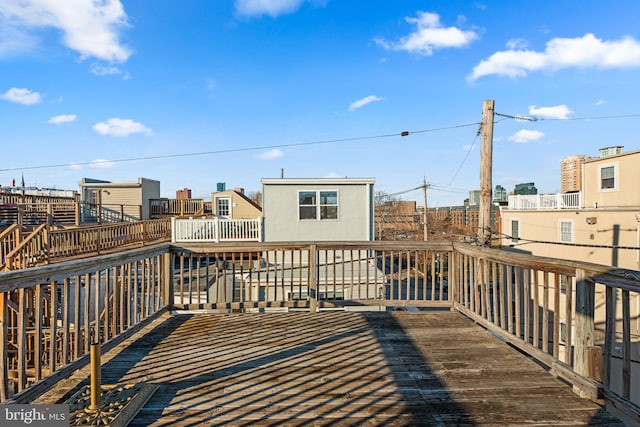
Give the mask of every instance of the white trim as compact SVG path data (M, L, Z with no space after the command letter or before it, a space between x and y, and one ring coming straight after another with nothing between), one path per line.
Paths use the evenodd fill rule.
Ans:
M521 222L519 218L510 218L509 221L509 228L511 239L510 239L512 244L514 244L519 243L522 238L521 227L520 228ZM517 238L513 239L513 222L517 222L518 226L518 233Z
M263 178L260 182L264 185L295 185L299 184L310 185L336 185L353 184L357 185L362 184L375 184L375 178Z
M597 179L596 186L598 192L614 192L618 191L619 187L619 166L618 162L608 162L597 166L597 170L596 179ZM607 168L608 167L614 167L614 184L613 188L609 188L603 189L602 184L601 172L603 168Z
M233 218L233 208L232 197L228 196L224 196L222 197L214 197L215 206L214 207L216 216L220 216L222 218ZM218 209L218 201L221 200L227 200L228 202L228 206L229 214L223 216L219 214Z
M339 222L340 218L340 191L337 189L300 189L296 191L297 197L296 203L297 211L297 217L298 221L304 221ZM302 192L316 193L316 214L315 219L300 219L300 193ZM320 202L321 199L319 194L323 192L336 192L336 203L337 213L336 211L337 218L333 219L321 219L321 208L323 205ZM302 205L305 206L313 206L311 205ZM331 205L325 205L324 206L333 206Z
M558 219L558 241L562 243L574 243L575 241L575 233L574 220L570 219ZM570 224L570 232L571 236L569 241L566 241L562 239L562 223L566 223Z

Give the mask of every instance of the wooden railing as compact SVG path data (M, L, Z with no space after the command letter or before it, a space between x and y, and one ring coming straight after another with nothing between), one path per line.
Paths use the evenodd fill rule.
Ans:
M13 251L19 244L21 240L21 232L20 227L16 224L12 224L3 230L0 234L0 271L4 270L4 266L7 255Z
M106 204L99 204L83 202L81 205L81 219L82 223L96 223L100 224L104 223L127 222L134 222L142 220L142 205Z
M136 328L165 308L170 269L169 247L165 244L82 260L24 270L0 273L0 357L2 364L0 371L0 400L5 401L16 393L22 392L22 398L28 400L39 388L28 388L46 376L49 382L69 375L75 367L72 362L81 363L87 362L90 343L102 343L108 348L118 343Z
M32 267L45 264L66 258L93 254L97 255L106 252L137 244L143 245L150 242L169 241L171 233L170 219L160 219L147 221L116 223L57 230L48 228L45 223L37 228L6 255L4 265L4 270L14 270Z
M171 199L164 198L160 199L150 199L150 212L152 217L159 216L175 216L204 215L211 214L211 202L205 202L204 199Z
M26 237L10 252L6 255L3 267L6 270L12 270L26 268L48 263L48 243L47 224L42 224L35 229Z
M494 250L455 243L453 267L457 278L451 282L456 283L454 307L488 329L550 368L552 373L570 382L579 393L595 400L602 399L640 422L640 387L630 379L640 374L640 272L611 268L599 265L546 258Z
M172 242L218 242L241 241L262 241L262 218L250 219L233 219L214 217L216 218L199 218L179 219L175 217L171 219L172 229Z
M0 355L9 374L2 375L5 398L14 390L24 390L15 401L24 401L31 396L26 384L47 373L65 368L77 356L81 359L92 336L100 336L101 342L109 343L138 321L162 310L311 310L338 309L355 310L370 306L382 309L452 308L462 313L549 368L551 373L569 381L580 394L610 405L640 423L638 381L640 342L639 328L640 272L610 269L604 266L551 259L451 242L372 242L246 243L206 245L202 243L166 244L21 271L0 274L0 311L2 315L0 343L7 342ZM59 337L52 346L50 335ZM74 320L80 319L77 333Z

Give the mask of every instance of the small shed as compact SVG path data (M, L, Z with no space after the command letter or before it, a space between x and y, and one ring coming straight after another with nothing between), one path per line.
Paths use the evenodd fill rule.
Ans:
M278 179L262 179L264 242L326 241L369 241L374 239L374 178L280 178Z

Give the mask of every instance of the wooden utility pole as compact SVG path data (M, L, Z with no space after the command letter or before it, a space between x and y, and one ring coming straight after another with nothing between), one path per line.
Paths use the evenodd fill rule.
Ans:
M491 212L492 190L492 150L494 117L494 100L484 100L483 105L481 130L482 134L482 141L480 157L481 162L480 169L480 205L478 231L478 240L482 246L486 246L490 245L491 239Z
M428 218L427 211L427 186L426 177L424 177L423 180L423 192L424 202L423 219L424 241L428 241L428 229L427 218Z

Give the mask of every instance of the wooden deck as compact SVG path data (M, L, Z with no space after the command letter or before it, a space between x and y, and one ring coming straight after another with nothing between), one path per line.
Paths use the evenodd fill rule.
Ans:
M103 384L146 381L158 384L160 388L131 424L136 426L269 425L521 425L623 425L591 401L579 397L565 384L545 372L542 368L459 313L446 311L414 312L333 312L316 313L269 313L165 315L103 356ZM86 367L52 388L33 403L60 403L88 382Z

